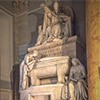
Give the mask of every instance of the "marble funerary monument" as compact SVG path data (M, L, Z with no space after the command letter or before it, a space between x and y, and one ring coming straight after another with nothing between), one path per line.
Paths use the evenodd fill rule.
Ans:
M39 33L38 37L37 42L34 47L28 48L28 52L25 56L20 66L20 87L19 85L20 91L20 100L88 100L87 91L86 73L83 64L82 66L84 56L83 51L84 53L84 47L81 42L79 38L75 35L73 35L73 25L74 15L72 9L69 7L67 7L66 12L61 12L59 5L57 1L56 0L53 4L53 10L52 10L45 4L41 4L44 10L44 18L43 25L38 26L38 33Z

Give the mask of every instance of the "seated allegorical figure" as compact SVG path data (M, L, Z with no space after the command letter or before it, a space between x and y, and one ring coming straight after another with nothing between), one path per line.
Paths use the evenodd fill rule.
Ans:
M44 21L44 25L45 29L43 30L45 30L46 38L45 42L48 42L46 43L51 42L56 38L60 38L61 30L60 24L58 18L53 11L52 11L46 6L44 6L45 16Z
M46 16L51 17L51 33L49 35L47 42L49 42L54 41L58 39L58 40L61 39L61 27L58 19L56 15L52 15L55 13L51 13L51 15L49 14Z
M20 84L19 82L20 85L19 86L20 90L25 89L28 87L29 87L29 79L30 76L31 81L32 84L32 80L30 75L29 77L29 74L36 66L36 63L39 62L40 53L39 55L38 51L35 50L31 53L26 54L26 57L25 55L24 59L20 65Z
M62 94L63 100L68 100L66 99L71 100L88 100L88 96L87 91L88 89L86 79L86 73L84 67L77 58L73 58L72 61L73 66L71 67L70 72L69 79L67 79L66 83L63 88L63 96Z
M71 81L73 82L75 89L75 94L76 100L88 100L88 96L87 91L88 89L86 79L86 74L85 67L80 63L79 59L75 58L73 58L72 61L73 66L71 67L70 72L70 76L69 76Z

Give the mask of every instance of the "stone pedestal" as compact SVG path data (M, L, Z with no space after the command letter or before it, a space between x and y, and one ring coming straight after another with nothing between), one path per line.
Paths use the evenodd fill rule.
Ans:
M49 85L44 85L31 87L26 90L20 91L20 96L21 100L61 100L61 92L63 84L53 84Z

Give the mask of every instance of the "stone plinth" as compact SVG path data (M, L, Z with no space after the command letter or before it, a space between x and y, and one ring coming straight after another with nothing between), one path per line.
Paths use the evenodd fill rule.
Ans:
M61 100L61 92L63 84L50 84L52 85L47 85L35 86L31 87L26 90L20 91L20 94L21 100Z
M84 54L84 47L81 42L78 38L77 36L71 36L73 37L69 37L66 43L62 40L57 41L49 43L44 44L42 45L36 46L29 48L28 47L28 52L30 52L34 50L36 50L40 52L41 53L43 57L47 57L62 56L68 56L74 58L72 57L76 57L80 59L82 63L83 61L84 56L83 58Z

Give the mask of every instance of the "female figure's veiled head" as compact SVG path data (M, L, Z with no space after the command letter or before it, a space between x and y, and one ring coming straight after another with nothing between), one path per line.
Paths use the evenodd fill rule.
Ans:
M75 67L76 66L81 64L78 58L74 58L72 59L72 63Z
M45 10L46 15L51 17L52 14L50 13L52 13L50 9L44 4L41 4L42 7L44 7L44 12Z

